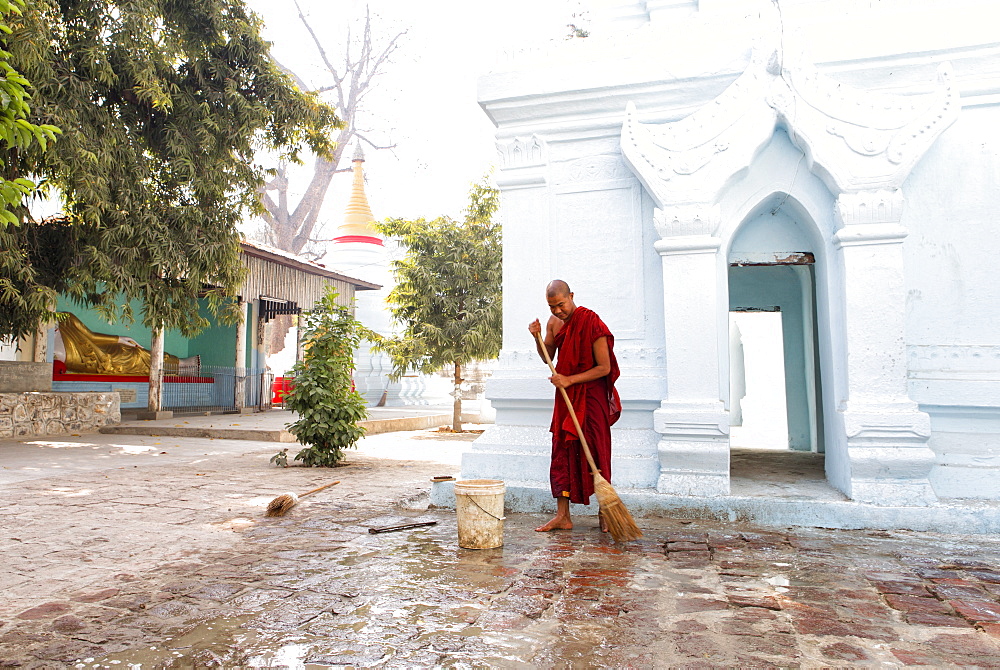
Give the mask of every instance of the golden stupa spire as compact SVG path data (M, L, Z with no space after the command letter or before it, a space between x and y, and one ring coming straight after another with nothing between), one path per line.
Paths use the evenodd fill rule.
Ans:
M338 236L359 236L372 237L378 239L379 235L372 225L375 219L368 202L364 187L363 163L365 159L362 149L359 143L352 158L353 168L353 184L351 194L345 212L344 222L338 227Z

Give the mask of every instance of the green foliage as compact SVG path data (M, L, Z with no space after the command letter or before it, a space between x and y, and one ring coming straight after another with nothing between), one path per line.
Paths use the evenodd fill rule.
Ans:
M30 120L41 127L58 126L65 133L43 153L39 144L19 151L13 164L19 173L43 176L62 196L65 215L73 225L63 252L72 258L65 275L57 278L72 299L95 306L107 319L134 318L126 305L134 298L144 304L142 320L149 327L163 324L189 336L208 324L198 311L198 295L207 293L212 312L234 319L233 297L242 279L237 226L248 213L262 211L257 192L265 174L255 158L260 150L272 150L294 160L303 146L325 155L331 150L330 130L341 125L332 108L321 103L315 94L301 92L269 56L269 44L260 36L261 22L240 0L33 0L15 22L7 44L11 63L35 87ZM0 246L14 252L0 262L0 286L20 277L22 293L53 296L54 285L30 262L31 230L45 225L28 221L0 232ZM21 334L29 330L38 304L18 304L0 292L0 311L19 310L18 318L0 323L0 334Z
M294 386L285 397L285 407L297 413L300 418L288 427L302 445L309 445L294 457L306 466L333 467L344 457L343 450L355 445L366 430L357 423L367 417L365 401L352 384L353 354L361 339L362 327L347 308L336 303L337 292L330 289L313 310L304 315L303 338L304 358L294 366ZM288 459L279 454L271 459L278 464Z
M18 226L24 213L23 200L36 192L35 184L21 175L16 164L17 153L33 145L44 151L60 130L49 124L36 124L29 122L30 106L29 81L9 62L12 54L7 50L12 28L6 22L9 15L20 16L25 5L24 0L1 0L0 5L0 111L0 242L10 236L7 229L11 226ZM37 235L28 249L3 246L5 253L0 255L0 333L25 331L24 325L31 326L34 322L31 318L25 325L17 322L25 312L39 315L47 311L47 306L55 297L55 290L25 291L23 273L18 272L25 262L39 247ZM8 309L15 304L18 310Z
M431 373L449 364L464 365L472 361L495 358L499 354L502 337L502 256L500 226L492 218L499 204L499 193L486 178L471 188L469 205L463 222L444 216L430 221L423 220L388 219L377 226L382 234L398 238L406 250L405 258L393 262L398 284L388 297L393 316L405 329L399 338L377 338L372 347L389 353L397 377L409 370Z

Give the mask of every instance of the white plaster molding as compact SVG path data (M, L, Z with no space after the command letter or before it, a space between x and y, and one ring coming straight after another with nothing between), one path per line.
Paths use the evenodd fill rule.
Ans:
M890 190L882 189L851 193L844 193L838 196L836 203L836 209L839 220L844 226L863 224L900 223L905 202L900 188Z
M666 364L665 352L663 348L645 347L622 347L616 342L615 353L620 369L627 370L655 369L662 371ZM503 351L495 367L494 376L498 375L502 371L523 371L528 370L538 372L539 376L544 376L539 370L544 369L544 365L535 349L523 348L525 349L508 349Z
M531 167L527 168L509 169L500 171L496 174L495 179L498 187L503 191L510 191L522 189L537 188L546 186L548 182L544 169L539 167Z
M834 242L838 248L879 244L892 244L901 242L907 235L907 230L900 224L904 206L904 199L901 189L878 189L849 193L841 193L836 199L836 216L841 228L835 233Z
M715 254L721 246L722 242L720 238L708 235L693 235L689 236L682 236L659 240L654 243L654 249L662 256L702 254Z
M704 402L690 401L663 401L659 409L654 412L654 429L666 439L675 439L690 440L728 438L730 428L729 415L722 402L709 400Z
M500 142L496 144L501 169L527 167L544 165L546 161L546 147L544 142L533 134L528 138L517 137L505 142Z
M654 225L661 238L684 237L699 235L712 235L718 230L721 219L721 210L718 204L697 204L693 205L682 205L654 209Z
M909 375L910 379L953 381L1000 381L1000 345L912 345L907 347Z

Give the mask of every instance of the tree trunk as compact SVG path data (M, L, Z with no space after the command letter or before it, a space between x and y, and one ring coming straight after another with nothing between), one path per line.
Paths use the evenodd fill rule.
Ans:
M463 432L461 420L462 403L461 402L461 385L462 381L461 374L461 364L455 361L454 384L454 389L453 394L454 398L453 413L453 431L457 433Z
M158 412L162 410L162 393L164 346L164 330L161 324L152 334L148 400L147 408L149 412Z
M34 338L32 356L32 361L40 363L46 361L46 348L48 333L48 324L41 324L36 331Z
M239 303L239 319L236 325L236 354L234 362L234 405L237 411L242 411L246 405L245 389L247 344L246 339L247 315L247 302L241 299Z

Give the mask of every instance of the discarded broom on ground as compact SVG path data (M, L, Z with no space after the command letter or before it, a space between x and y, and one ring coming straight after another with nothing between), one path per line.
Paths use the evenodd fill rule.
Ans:
M270 517L276 517L284 515L295 506L300 498L304 497L340 483L339 480L320 486L300 495L291 492L280 495L271 501L268 505L266 511L265 516Z
M601 474L595 463L571 402L565 389L559 388L566 405L580 441L584 453L594 477L594 488L600 511L614 540L619 542L635 541L643 536L642 532L612 486ZM554 375L556 371L540 333L536 333L545 361Z

